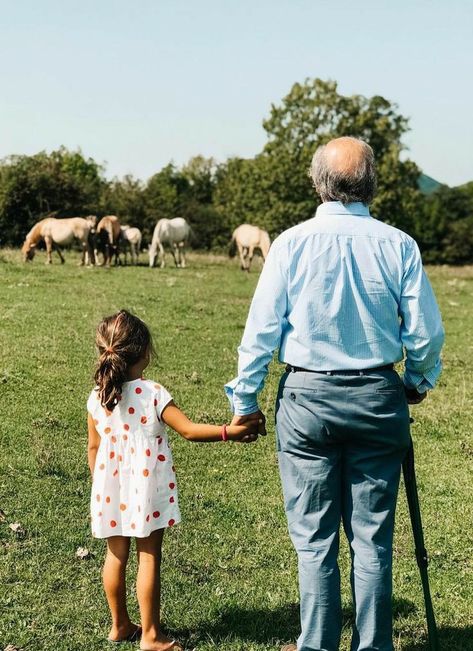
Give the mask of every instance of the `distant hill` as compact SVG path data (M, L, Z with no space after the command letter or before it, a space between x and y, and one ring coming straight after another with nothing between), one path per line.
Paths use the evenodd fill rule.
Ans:
M425 174L421 173L418 180L418 186L420 191L424 194L429 195L437 191L443 184L437 181L431 177Z

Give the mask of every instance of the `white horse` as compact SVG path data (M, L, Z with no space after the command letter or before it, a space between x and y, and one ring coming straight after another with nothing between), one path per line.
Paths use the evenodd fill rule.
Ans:
M184 218L164 219L158 221L154 230L151 244L149 250L149 265L153 268L157 257L161 268L165 266L163 244L167 244L171 247L171 251L175 261L176 267L184 268L186 266L185 257L185 247L189 239L191 230L189 225Z
M265 261L271 245L269 234L264 230L249 224L242 224L233 231L230 252L231 256L235 255L236 249L238 249L242 270L249 272L251 263L256 248L260 250Z
M58 254L62 263L66 262L59 247L71 244L75 238L82 244L82 259L81 264L94 264L94 256L90 240L90 235L94 233L96 228L97 220L96 216L91 215L85 218L76 217L60 219L52 217L48 217L36 223L27 235L24 243L22 247L22 251L25 262L32 260L34 257L38 243L43 239L46 246L47 257L46 264L52 264L52 254L53 248Z
M127 258L128 248L130 251L132 264L137 265L140 251L142 239L142 233L137 227L131 227L127 225L123 225L121 228L121 239L123 243L123 250L125 258L125 264L127 264Z

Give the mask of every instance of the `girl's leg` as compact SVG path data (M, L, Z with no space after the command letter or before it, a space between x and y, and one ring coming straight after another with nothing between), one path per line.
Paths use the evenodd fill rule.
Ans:
M164 529L153 531L147 538L137 538L136 541L138 558L137 595L140 610L142 627L141 648L152 651L165 651L173 641L162 633L160 625L160 598L161 578L160 574L161 564L161 552Z
M130 538L121 536L114 536L107 539L107 553L103 569L103 582L106 595L112 618L112 626L109 635L109 639L116 641L126 638L134 632L138 627L132 623L129 617L126 604L126 567L129 554L130 542Z

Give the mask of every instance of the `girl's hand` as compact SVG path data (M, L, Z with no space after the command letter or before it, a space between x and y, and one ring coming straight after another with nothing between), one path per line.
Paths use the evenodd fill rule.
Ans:
M258 420L251 420L244 423L240 425L231 425L227 427L227 434L229 439L234 441L246 443L250 443L256 441L258 437L258 427L259 423Z

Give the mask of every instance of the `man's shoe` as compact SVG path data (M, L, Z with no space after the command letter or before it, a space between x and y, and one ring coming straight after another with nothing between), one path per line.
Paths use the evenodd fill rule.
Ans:
M281 646L281 651L297 651L297 647L296 644L290 644L286 645L285 644L282 648Z

